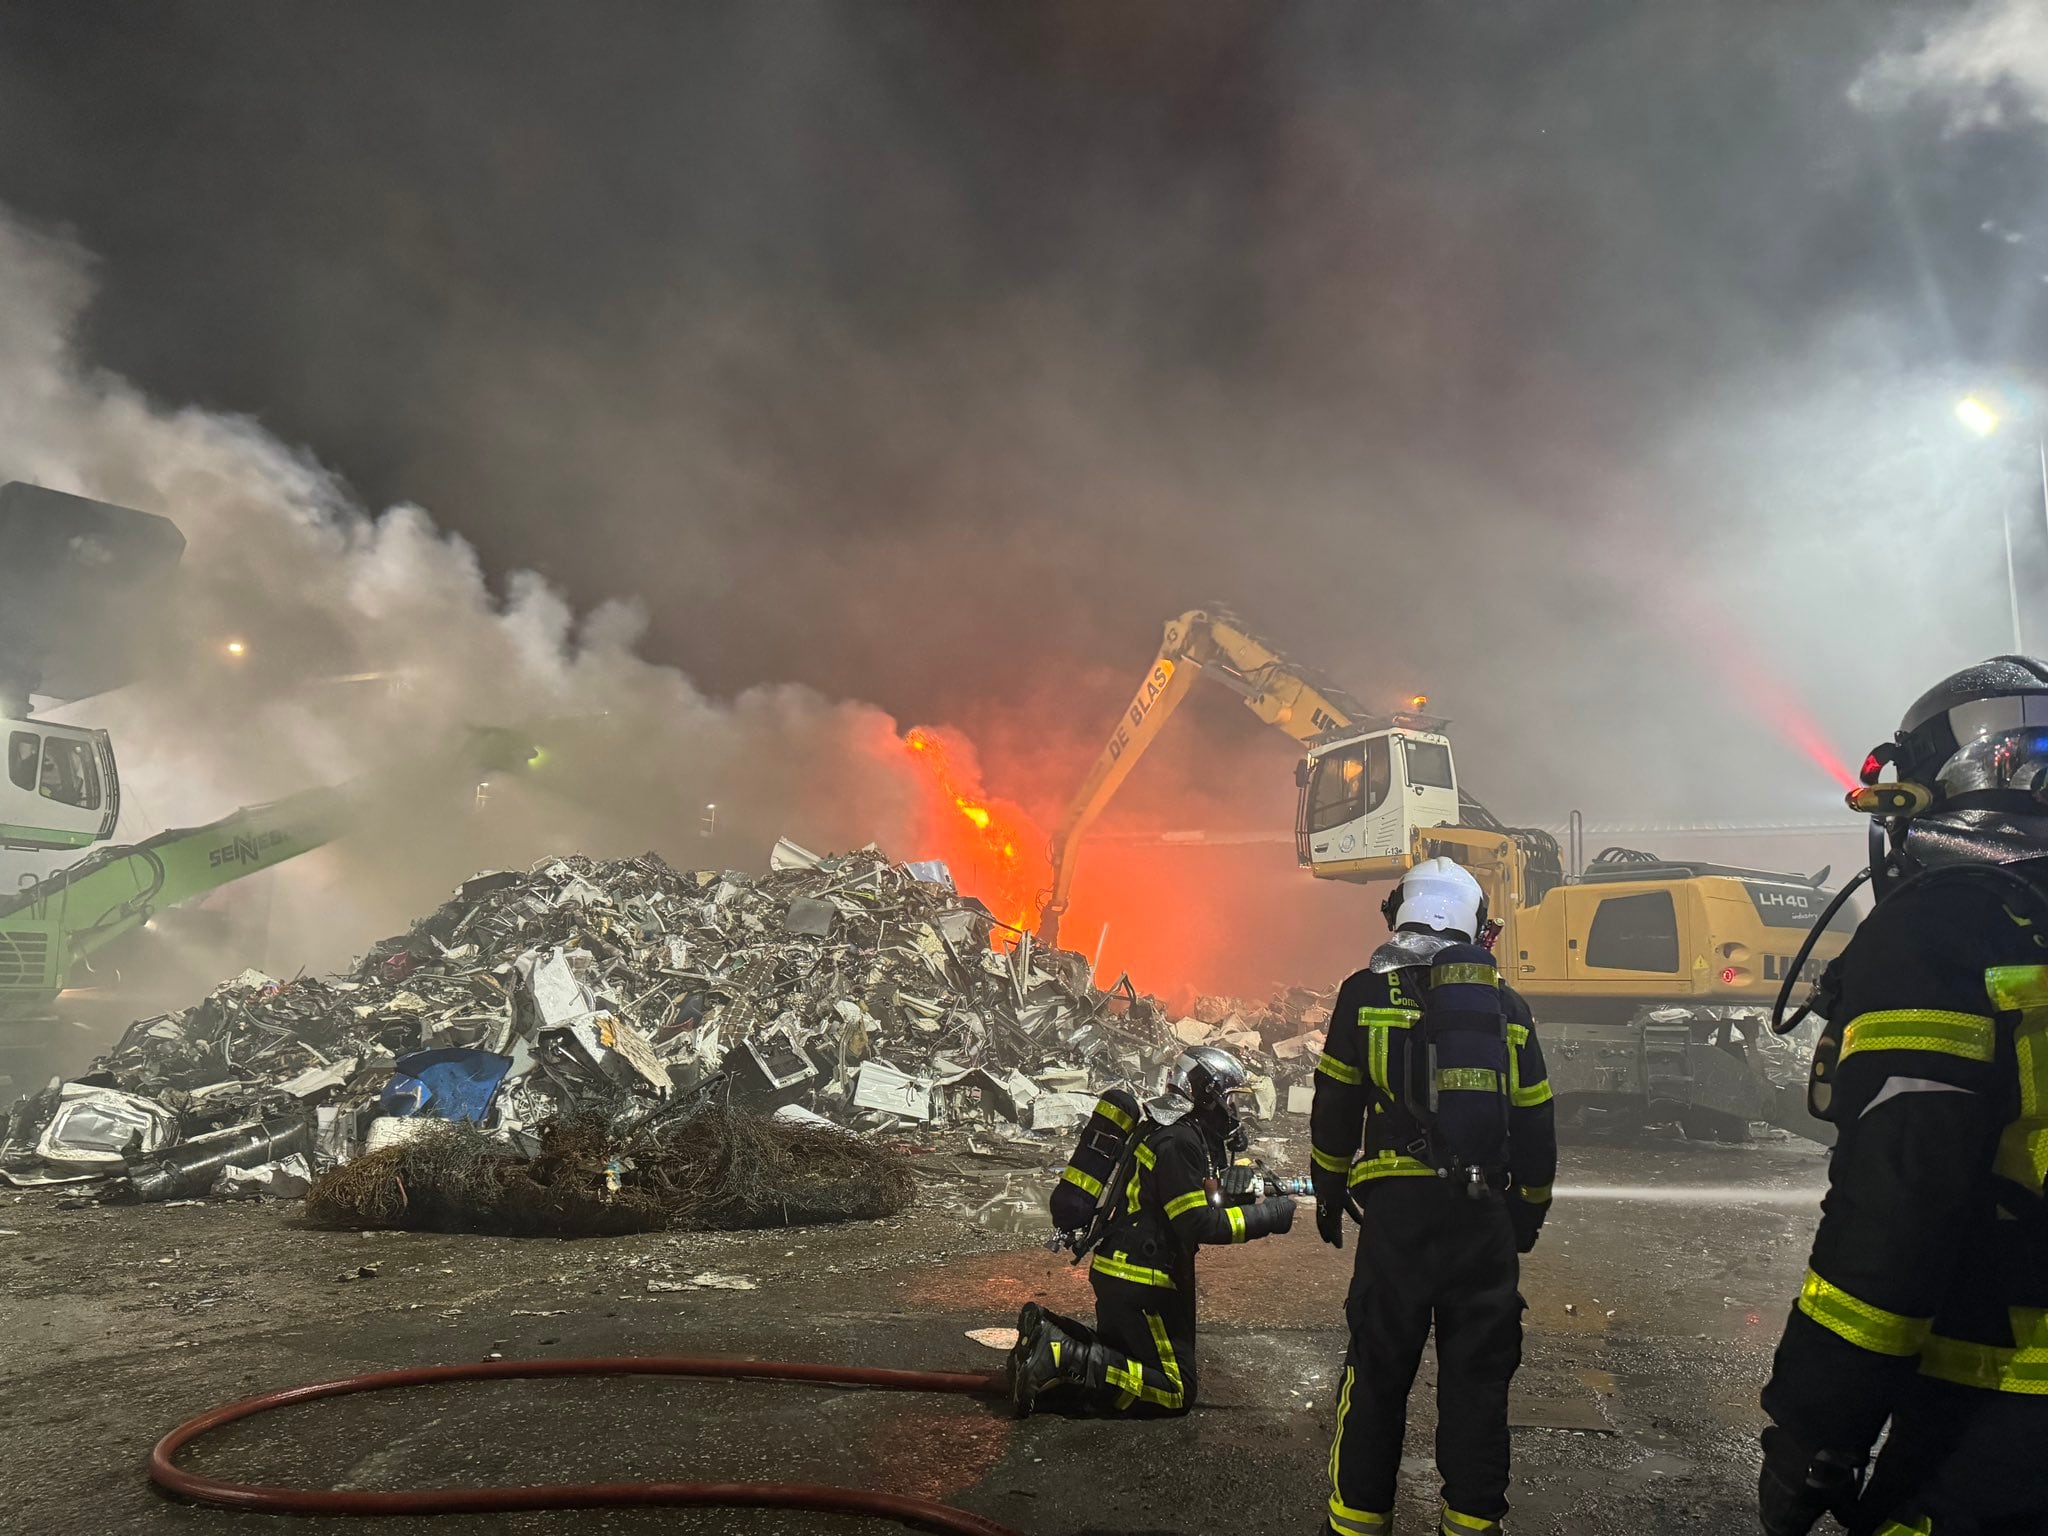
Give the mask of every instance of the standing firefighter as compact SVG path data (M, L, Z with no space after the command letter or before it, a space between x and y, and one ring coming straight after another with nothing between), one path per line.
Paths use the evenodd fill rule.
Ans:
M1760 1513L1767 1536L1802 1536L1828 1511L1855 1533L2011 1536L2048 1530L2048 1072L2048 665L2007 655L1954 674L1911 706L1895 739L1870 753L1850 806L1872 814L1874 908L1816 988L1812 1007L1828 1021L1815 1053L1810 1104L1839 1134L1811 1259L1766 1387ZM1866 1487L1863 1469L1887 1420L1891 1430ZM1898 782L1877 782L1889 762Z
M1527 1003L1503 982L1490 951L1474 941L1486 931L1485 898L1471 875L1448 858L1432 858L1411 870L1383 908L1394 934L1339 991L1316 1081L1311 1125L1318 1228L1325 1241L1341 1248L1346 1210L1360 1221L1356 1269L1346 1308L1350 1337L1332 1452L1328 1528L1342 1536L1380 1536L1391 1529L1409 1389L1433 1323L1439 1364L1436 1460L1442 1483L1441 1531L1449 1536L1499 1532L1509 1478L1508 1387L1522 1350L1518 1254L1530 1251L1547 1211L1556 1162L1551 1096Z
M1018 1320L1019 1341L1012 1359L1013 1399L1019 1416L1031 1413L1041 1400L1064 1411L1178 1415L1193 1407L1196 1390L1195 1250L1202 1244L1237 1243L1290 1230L1295 1202L1284 1195L1250 1204L1231 1203L1231 1154L1245 1144L1231 1099L1245 1090L1247 1071L1229 1052L1205 1045L1183 1053L1169 1075L1167 1092L1134 1116L1135 1099L1105 1097L1095 1118L1127 1132L1108 1158L1092 1121L1055 1198L1055 1219L1069 1229L1058 1208L1068 1191L1078 1189L1091 1212L1076 1251L1092 1253L1090 1280L1096 1299L1095 1330L1027 1303Z

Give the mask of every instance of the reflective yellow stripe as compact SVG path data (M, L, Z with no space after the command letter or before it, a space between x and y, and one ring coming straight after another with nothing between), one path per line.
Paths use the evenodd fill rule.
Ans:
M1061 1176L1063 1180L1076 1186L1088 1194L1099 1198L1103 1189L1103 1183L1078 1168L1070 1165L1063 1172Z
M1350 1392L1356 1368L1346 1365L1344 1372L1343 1384L1340 1390L1335 1431L1329 1457L1328 1471L1332 1489L1330 1508L1333 1514L1349 1514L1348 1510L1338 1496L1338 1477L1341 1445L1350 1404Z
M2048 1007L2026 1007L2014 1036L2020 1095L2020 1115L2002 1131L1994 1162L1994 1171L2000 1176L2038 1193L2048 1186ZM2041 967L2013 967L2004 969L2034 971Z
M2035 964L1991 967L1984 972L1987 995L1995 1009L2003 1011L2048 1007L2048 965Z
M1553 1196L1553 1185L1543 1186L1519 1186L1517 1192L1524 1201L1531 1204L1549 1204Z
M1319 1148L1312 1147L1311 1156L1315 1166L1329 1172L1342 1173L1347 1172L1351 1164L1351 1157L1328 1154Z
M1552 1093L1546 1077L1531 1085L1524 1086L1521 1077L1521 1047L1527 1044L1530 1031L1524 1026L1510 1024L1509 1029L1510 1048L1509 1055L1509 1097L1512 1106L1526 1108L1535 1106L1550 1100Z
M1985 1016L1937 1010L1905 1009L1861 1013L1847 1025L1843 1033L1840 1060L1863 1050L1912 1050L1936 1052L1989 1063L1995 1052L1995 1028L1993 1020Z
M1171 1384L1170 1392L1152 1395L1152 1400L1167 1408L1178 1408L1183 1405L1185 1393L1182 1375L1162 1318L1159 1314L1147 1313L1146 1317L1159 1358L1161 1370Z
M1091 1269L1109 1277L1166 1289L1177 1289L1171 1275L1163 1271L1130 1263L1122 1251L1112 1255L1097 1252L1091 1260Z
M1243 1243L1247 1238L1245 1217L1241 1208L1236 1206L1226 1206L1225 1212L1231 1231L1231 1243Z
M1931 1328L1931 1318L1911 1318L1879 1308L1830 1283L1809 1268L1796 1304L1799 1311L1855 1346L1879 1354L1902 1357L1918 1353Z
M1453 1509L1446 1504L1441 1504L1441 1530L1451 1536L1463 1536L1467 1533L1497 1533L1501 1528L1497 1521L1468 1515Z
M1433 1167L1405 1154L1389 1151L1358 1161L1351 1169L1348 1182L1353 1185L1383 1177L1424 1176L1435 1177L1436 1171Z
M1410 1029L1421 1016L1417 1010L1397 1008L1362 1008L1358 1012L1359 1027L1368 1033L1368 1070L1372 1083L1390 1099L1394 1097L1388 1081L1390 1029Z
M1111 1121L1127 1132L1135 1129L1135 1118L1106 1098L1098 1101L1094 1113Z
M1134 1156L1136 1161L1144 1168L1148 1170L1155 1168L1156 1164L1156 1157L1151 1146L1141 1144L1135 1149Z
M1358 1010L1357 1021L1360 1028L1409 1028L1421 1017L1418 1010L1402 1008L1382 1008L1362 1007Z
M2026 1395L2048 1395L2048 1310L2012 1307L2009 1311L2015 1346L2010 1348L1950 1339L1937 1335L1928 1338L1920 1356L1921 1373L1969 1387Z
M1360 1085L1364 1075L1358 1067L1342 1061L1326 1051L1321 1055L1316 1071L1348 1085Z
M1139 1172L1134 1170L1127 1184L1125 1192L1125 1201L1127 1213L1135 1215L1141 1209L1141 1180Z
M1500 1074L1493 1070L1480 1068L1446 1068L1436 1072L1436 1085L1439 1091L1474 1091L1496 1093L1501 1091Z
M1165 1213L1171 1219L1205 1204L1208 1198L1204 1190L1196 1189L1166 1202Z
M1498 986L1500 981L1498 969L1495 965L1480 963L1449 963L1433 967L1431 974L1431 986L1472 985Z
M1122 1390L1118 1409L1128 1408L1135 1401L1142 1400L1170 1409L1179 1409L1184 1403L1184 1388L1181 1373L1161 1318L1157 1314L1145 1313L1159 1359L1158 1371L1170 1384L1164 1388L1146 1384L1143 1365L1136 1361L1128 1361L1125 1365L1109 1367L1105 1372L1106 1382Z
M1343 1536L1381 1536L1390 1530L1391 1513L1377 1514L1349 1509L1333 1496L1329 1507L1329 1522L1332 1528Z
M1933 1536L1934 1530L1931 1517L1922 1515L1909 1522L1889 1520L1875 1531L1874 1536Z

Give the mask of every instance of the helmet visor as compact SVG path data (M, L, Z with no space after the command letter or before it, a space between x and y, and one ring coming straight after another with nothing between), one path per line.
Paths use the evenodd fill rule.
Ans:
M1966 740L1959 750L1950 757L1937 774L1937 786L1943 798L1985 791L2017 791L2034 795L2048 787L2048 719L2039 724L2016 725ZM2018 704L2020 699L1984 701L2002 705Z

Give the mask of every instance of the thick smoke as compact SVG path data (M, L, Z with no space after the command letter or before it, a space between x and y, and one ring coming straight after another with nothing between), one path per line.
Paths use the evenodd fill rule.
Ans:
M334 848L286 869L288 926L271 934L272 964L333 963L432 903L481 862L525 862L553 850L619 855L657 846L685 864L756 863L780 832L826 849L879 840L906 857L930 834L925 801L891 719L867 705L831 702L800 686L755 687L726 702L706 698L681 671L648 663L633 650L640 618L624 605L577 614L537 576L517 572L496 588L468 545L412 506L369 516L335 476L249 419L161 407L76 355L72 334L91 291L88 260L74 246L0 218L0 480L21 479L170 515L189 540L168 632L149 636L150 671L131 686L64 712L113 731L123 768L125 840L322 784L358 784L364 825ZM522 778L475 787L491 775L464 757L467 727L524 726L551 755Z
M2001 522L2011 522L2030 646L2048 643L2048 550L2022 429L1977 442L1950 414L1963 391L2004 388L2042 346L2037 6L1738 0L1715 6L1277 7L607 7L602 26L539 4L471 12L458 5L355 12L218 1L108 28L44 7L1 22L0 196L78 225L109 266L88 349L164 396L252 408L386 500L424 503L480 557L407 510L367 518L328 477L246 422L152 412L63 359L82 280L74 256L44 254L46 301L0 321L71 380L57 392L96 425L119 414L150 449L100 459L62 451L53 424L0 445L44 460L40 478L172 512L221 581L188 609L189 680L164 730L204 723L204 775L165 760L164 781L238 799L323 777L402 729L607 707L646 837L697 838L702 801L721 804L706 860L755 863L773 835L891 840L907 810L885 716L749 685L780 678L967 729L992 782L1049 826L1137 680L1166 616L1217 599L1376 705L1427 691L1450 716L1466 784L1514 822L1843 821L1838 777L1936 675L2010 644ZM1290 750L1220 689L1202 689L1136 773L1083 861L1071 933L1155 987L1337 975L1371 909L1292 870ZM1194 828L1274 837L1230 864L1116 840ZM409 693L293 692L313 672L402 672ZM622 592L644 600L644 653L673 661L731 708L634 659ZM257 502L254 532L215 538L205 506ZM251 662L217 691L219 637L247 628ZM251 125L295 124L287 152ZM486 573L539 568L556 587Z
M1963 11L1932 22L1912 45L1886 51L1869 65L1851 89L1852 101L1876 109L1890 109L1921 98L1932 99L1948 111L1950 130L1994 129L2028 121L2048 123L2048 10L2035 0L1976 0Z

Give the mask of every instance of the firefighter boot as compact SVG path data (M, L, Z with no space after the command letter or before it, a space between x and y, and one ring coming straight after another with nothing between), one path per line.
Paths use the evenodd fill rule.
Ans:
M1013 1408L1017 1418L1028 1417L1034 1410L1040 1393L1085 1382L1092 1346L1074 1339L1040 1314L1030 1335L1021 1339L1011 1359L1010 1382Z

